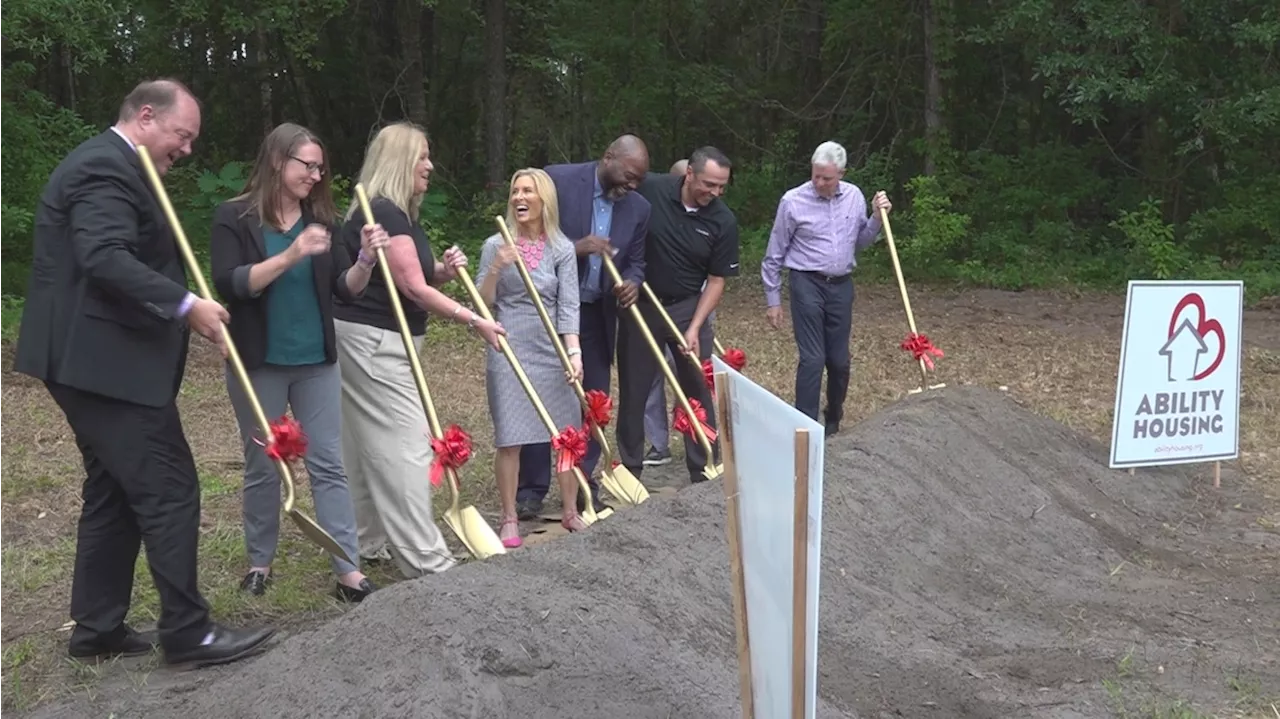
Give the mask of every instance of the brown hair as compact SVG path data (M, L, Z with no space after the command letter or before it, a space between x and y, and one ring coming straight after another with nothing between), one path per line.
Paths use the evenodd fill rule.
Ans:
M243 192L233 200L249 200L249 211L256 211L263 222L281 223L279 198L283 188L282 179L282 168L299 146L308 143L314 143L319 147L327 160L327 152L321 140L309 129L293 123L283 123L271 131L263 140ZM326 224L335 223L338 216L328 179L322 176L322 180L314 185L309 196L302 201L304 211L309 210L316 220Z

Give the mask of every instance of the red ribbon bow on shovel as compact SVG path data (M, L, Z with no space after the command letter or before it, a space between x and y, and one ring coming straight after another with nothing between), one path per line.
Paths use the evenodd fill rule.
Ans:
M557 452L556 473L568 471L579 464L587 453L588 441L586 432L575 426L571 425L564 428L552 441L552 446Z
M935 365L931 357L944 357L943 351L933 346L929 338L925 335L912 333L907 335L906 339L901 343L900 348L911 353L916 361L923 360L927 368L932 371Z
M741 372L745 367L747 363L747 357L744 350L737 348L728 348L722 356L722 360L736 371Z
M304 456L307 448L308 440L299 423L295 420L283 415L280 419L270 423L268 429L273 441L268 443L255 439L254 442L265 448L265 453L273 460L281 460L287 463Z
M688 415L684 410L683 406L677 405L673 411L673 421L672 425L674 429L692 438L696 437ZM717 432L707 424L707 412L696 399L688 399L689 403L709 442L716 442Z
M472 439L459 425L453 424L448 427L441 438L431 438L431 445L434 456L430 470L429 479L432 486L437 487L442 483L444 475L446 469L458 470L470 459L472 452Z
M706 386L714 392L714 376L715 370L711 359L708 359L702 361L702 369Z
M604 392L600 390L590 390L585 393L587 407L584 413L588 430L593 425L602 428L606 427L611 420L612 404L611 398Z

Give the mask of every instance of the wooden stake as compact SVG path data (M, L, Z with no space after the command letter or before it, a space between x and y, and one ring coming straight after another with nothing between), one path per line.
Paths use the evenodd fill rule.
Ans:
M799 429L795 432L795 458L794 463L795 481L793 549L793 583L792 664L791 688L792 694L792 719L806 719L807 659L807 570L809 491L809 430Z
M1220 488L1221 472L1221 462L1215 460L1213 474L1213 488Z
M722 479L728 517L727 527L732 589L732 597L737 639L737 650L739 669L740 699L743 719L755 719L754 710L752 672L741 543L741 527L738 480L736 469L729 385L730 379L726 373L717 373L714 378L715 385L717 426L722 450L723 470Z

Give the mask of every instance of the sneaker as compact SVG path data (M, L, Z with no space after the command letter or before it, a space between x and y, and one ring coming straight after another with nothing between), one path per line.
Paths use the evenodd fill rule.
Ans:
M669 450L660 451L656 448L652 447L643 459L644 466L660 466L668 464L673 459Z
M531 499L517 502L517 516L520 521L529 521L537 518L543 512L543 501Z

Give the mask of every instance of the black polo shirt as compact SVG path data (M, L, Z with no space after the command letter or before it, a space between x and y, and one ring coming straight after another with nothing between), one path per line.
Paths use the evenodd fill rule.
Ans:
M734 213L718 197L705 207L688 210L680 199L685 177L651 172L636 190L651 203L651 212L646 243L646 281L664 305L700 293L708 276L730 277L739 275L739 233Z

